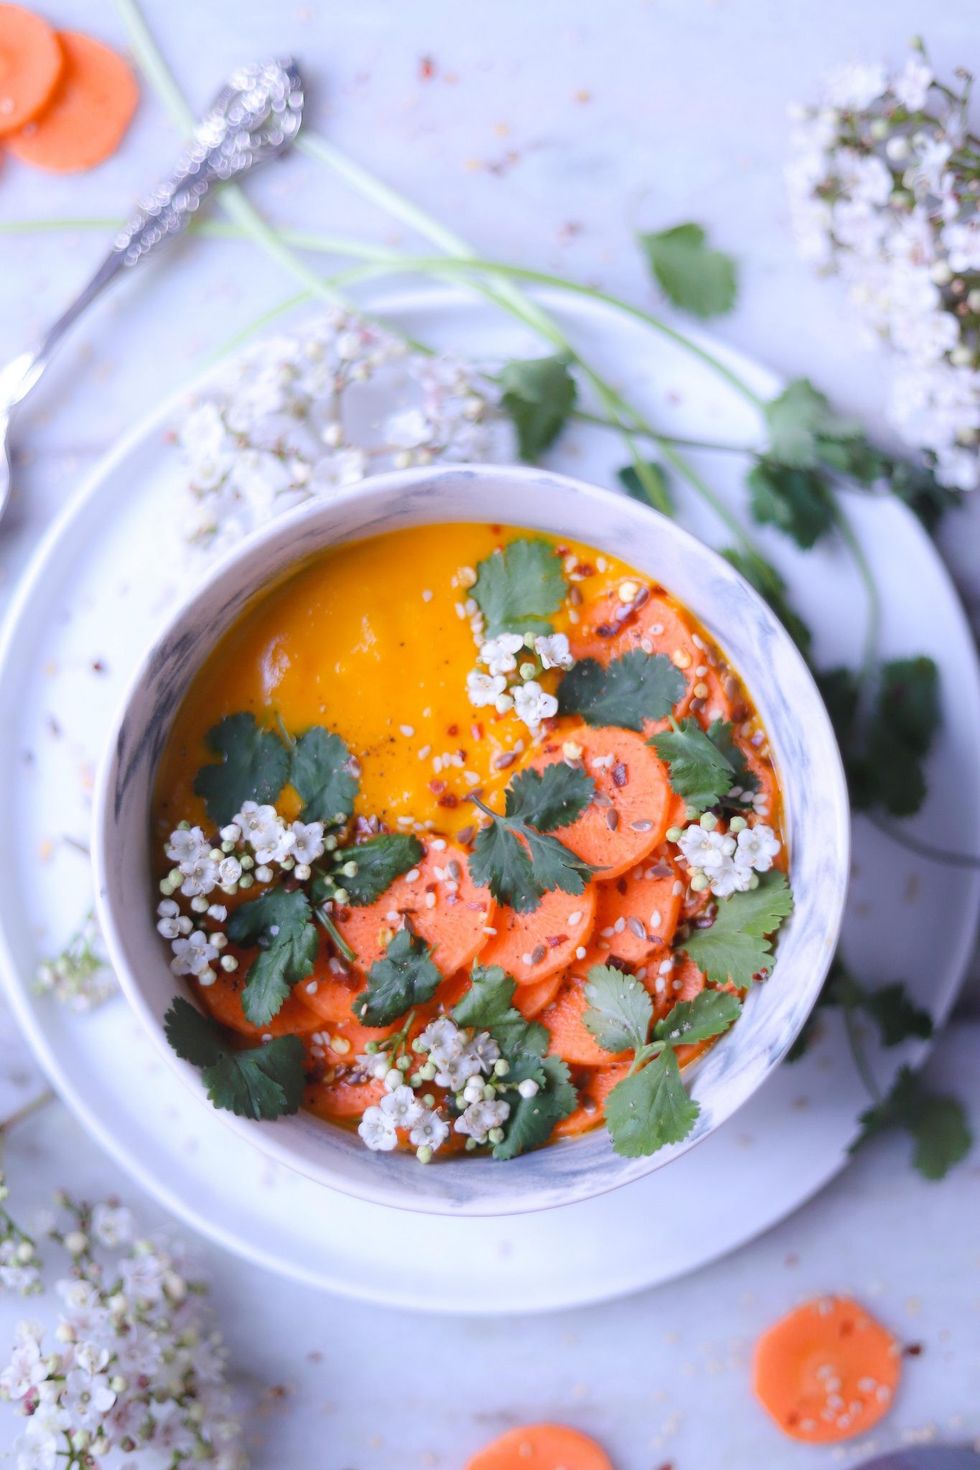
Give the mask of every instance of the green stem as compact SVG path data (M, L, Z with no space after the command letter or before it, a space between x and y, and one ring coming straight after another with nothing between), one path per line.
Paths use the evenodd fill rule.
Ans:
M56 1095L52 1090L48 1089L36 1096L9 1115L0 1122L0 1135L6 1135L14 1128L53 1102L57 1100Z
M751 455L758 453L757 447L718 441L698 439L668 434L660 431L644 435L658 443L671 444L680 449L706 450L732 454ZM620 425L614 421L584 410L575 410L572 416L575 420L614 432L620 432Z
M322 905L315 910L318 920L344 959L349 963L354 963L357 957L354 951L339 932L331 917Z

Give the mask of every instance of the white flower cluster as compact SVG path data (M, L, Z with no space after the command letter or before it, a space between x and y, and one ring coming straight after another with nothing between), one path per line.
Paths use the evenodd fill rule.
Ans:
M451 1129L467 1138L467 1149L503 1141L503 1126L510 1114L510 1104L500 1096L509 1068L490 1032L475 1033L461 1028L446 1015L431 1022L412 1043L412 1050L425 1059L410 1076L411 1063L406 1057L393 1064L390 1054L383 1052L360 1059L360 1066L385 1083L386 1094L378 1104L366 1108L357 1131L371 1150L391 1151L399 1144L399 1129L407 1133L420 1161L426 1164L449 1137ZM424 1090L420 1098L416 1092L434 1083L451 1094L456 1113L438 1105L434 1094ZM531 1097L539 1090L533 1079L521 1082L516 1089L522 1097Z
M757 874L769 871L781 845L773 830L763 822L748 826L743 816L731 817L727 834L717 830L717 818L707 812L699 821L681 830L675 828L668 832L668 839L676 843L693 873L691 887L695 892L709 888L716 897L723 898L754 888L758 882Z
M39 966L36 976L36 987L39 993L49 995L72 1010L83 1012L94 1009L117 992L116 982L102 949L101 937L94 916L90 913L62 951Z
M15 1445L17 1470L53 1470L57 1466L94 1466L113 1452L138 1456L140 1466L206 1463L218 1470L238 1470L245 1463L240 1425L233 1417L225 1377L225 1352L204 1304L206 1284L192 1278L178 1248L163 1242L137 1239L131 1213L112 1202L91 1208L60 1199L68 1218L48 1233L68 1251L72 1274L56 1285L63 1304L52 1343L46 1343L43 1327L36 1321L19 1322L10 1359L0 1375L0 1393L27 1417L27 1426Z
M9 1194L5 1176L0 1172L0 1286L27 1296L43 1290L41 1275L42 1265L34 1239L18 1226L4 1206Z
M830 77L823 105L797 110L793 158L788 174L794 229L802 257L841 276L866 325L870 340L887 340L901 357L889 387L889 416L905 442L926 452L940 484L964 491L980 485L980 142L968 132L965 95L938 86L923 54L914 51L898 74L889 78L881 65L849 66Z
M311 499L326 498L372 473L447 460L484 462L514 458L513 433L499 407L497 387L478 368L444 355L431 356L410 349L402 339L353 313L335 309L294 333L263 340L234 358L187 411L176 435L186 463L193 507L186 530L187 540L210 550L223 549L275 515Z
M543 689L538 677L543 670L571 668L574 662L567 636L563 634L540 635L503 633L479 645L478 661L487 670L474 669L467 675L467 693L471 704L477 707L493 706L500 714L512 709L533 734L543 721L558 714L558 700ZM518 662L518 655L523 651L525 656Z

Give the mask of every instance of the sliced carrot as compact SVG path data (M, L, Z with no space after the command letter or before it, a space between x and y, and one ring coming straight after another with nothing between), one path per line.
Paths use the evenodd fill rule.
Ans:
M582 724L564 732L560 743L555 743L535 765L539 767L565 759L568 746L581 751L582 766L595 783L596 792L591 803L576 821L555 834L574 853L600 870L596 876L604 881L618 876L636 865L664 840L673 809L673 794L669 785L667 768L640 734L612 727L591 728Z
M298 990L305 1004L323 1023L341 1023L352 1019L354 998L364 989L364 979L362 974L338 966L336 970L321 967L309 980L300 983Z
M686 694L675 707L675 716L679 718L694 711L705 725L718 718L729 719L733 708L732 690L716 666L717 655L695 631L687 614L659 589L625 606L620 600L617 588L583 609L580 624L569 642L576 659L593 658L604 664L632 650L639 649L649 654L665 654L683 674L687 684ZM663 726L667 722L651 723L647 733Z
M318 1115L330 1119L342 1119L359 1118L368 1106L378 1104L385 1092L384 1082L380 1079L364 1078L353 1069L345 1069L337 1073L332 1079L315 1081L308 1086L305 1095L305 1106Z
M694 999L706 986L706 978L696 964L686 956L680 956L669 971L661 974L657 966L649 967L643 980L654 1001L654 1018L659 1021L679 1002Z
M356 955L356 966L365 973L383 955L392 936L407 917L417 935L432 947L432 960L446 977L469 964L486 942L486 927L492 923L493 902L488 891L475 885L469 875L467 853L460 845L440 839L427 839L425 855L415 867L397 879L379 899L371 905L339 910L336 916L337 927Z
M41 17L16 4L0 4L0 137L15 132L41 113L54 94L64 66L64 58L57 34Z
M569 972L554 1002L541 1013L541 1021L550 1033L549 1053L575 1066L607 1067L611 1062L623 1060L627 1054L613 1054L601 1047L583 1022L588 1005L585 995L585 980L578 974Z
M583 1075L578 1085L579 1106L555 1126L554 1136L565 1137L578 1136L598 1126L604 1120L606 1100L613 1088L628 1075L628 1064L615 1064L610 1066L590 1068Z
M514 1005L528 1019L534 1018L552 1002L563 984L564 976L563 971L559 971L541 981L516 987L514 998Z
M480 957L480 964L502 966L521 986L534 984L560 971L570 963L577 948L587 945L593 926L596 902L595 885L590 883L581 894L575 896L556 889L546 892L535 910L523 914L502 906L497 909L493 922L496 934L488 939Z
M9 151L21 161L56 172L73 172L89 169L104 161L117 149L132 119L138 100L138 85L129 64L116 51L91 37L72 31L57 33L64 59L64 68L51 100L41 115L6 140Z
M547 1423L511 1429L467 1461L466 1470L613 1470L611 1461L596 1442L578 1431L565 1426Z
M771 763L762 759L750 742L742 738L737 738L735 742L745 758L746 764L759 783L753 795L762 819L771 823L774 819L778 819L780 799L778 783Z
M805 1303L788 1314L762 1335L756 1346L753 1369L754 1391L763 1407L786 1435L808 1443L830 1443L854 1437L871 1429L889 1410L900 1378L901 1366L900 1346L892 1334L851 1299L840 1297L824 1297Z
M662 956L676 929L684 893L687 886L685 876L664 851L652 854L640 865L615 879L597 883L598 895L592 947L599 951L599 963L605 963L611 954L633 966L641 966L657 953Z
M241 997L246 982L244 967L230 976L221 970L213 983L207 986L195 984L194 991L208 1013L222 1025L242 1035L255 1040L265 1037L277 1037L292 1034L307 1035L317 1030L320 1024L319 1018L305 1003L298 991L294 990L276 1016L263 1026L256 1026L247 1020L243 1012Z

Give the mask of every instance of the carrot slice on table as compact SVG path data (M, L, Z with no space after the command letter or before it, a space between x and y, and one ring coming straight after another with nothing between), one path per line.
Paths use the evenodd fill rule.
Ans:
M470 877L466 850L442 838L426 840L426 853L417 866L401 876L371 905L340 910L335 914L338 929L356 954L356 965L365 972L383 956L391 938L406 916L416 934L432 948L432 960L445 976L468 965L486 942L486 927L492 924L493 902L487 889L477 887Z
M385 1094L384 1080L370 1078L357 1080L359 1076L348 1071L341 1072L331 1080L319 1080L308 1085L305 1095L304 1106L320 1116L332 1119L346 1119L360 1117L368 1106L377 1104Z
M492 926L498 932L489 939L480 955L481 965L501 965L520 986L535 984L561 970L569 964L577 948L586 945L593 926L596 902L595 885L590 883L582 893L575 896L556 889L546 892L535 910L523 914L502 905L497 909Z
M550 1004L557 994L564 982L564 975L561 970L539 982L517 986L514 997L514 1006L528 1019L534 1018Z
M16 4L0 4L0 136L15 132L38 115L52 98L63 70L64 58L57 34L41 17Z
M878 1422L889 1409L900 1377L901 1363L900 1349L895 1337L851 1299L826 1296L800 1305L763 1334L756 1346L753 1370L755 1395L779 1427L792 1438L811 1443L831 1443L862 1434Z
M508 1431L467 1461L466 1470L613 1470L611 1461L595 1441L580 1432L562 1425L538 1424Z
M214 982L209 986L195 985L195 992L205 1009L216 1021L243 1036L256 1040L266 1037L277 1037L291 1034L306 1035L316 1031L321 1024L318 1017L304 1002L297 991L293 991L277 1015L264 1025L256 1026L247 1020L243 1012L241 997L246 981L244 973L240 970L231 975L220 972Z
M563 740L534 765L538 768L566 758L564 752L569 745L580 750L584 770L595 781L595 796L580 818L554 833L571 851L600 870L596 876L602 880L613 879L633 867L664 840L674 806L667 768L640 734L613 727L592 728L582 725L563 733Z
M629 1067L624 1064L615 1064L611 1066L590 1068L578 1084L579 1104L577 1108L558 1123L554 1130L554 1136L563 1137L577 1136L591 1130L604 1120L606 1100L613 1088L628 1075Z
M577 974L569 972L554 1002L541 1013L541 1023L547 1027L551 1038L548 1052L575 1066L607 1067L611 1062L624 1059L627 1054L613 1054L601 1047L584 1023L584 1014L588 1007L585 992L585 981Z
M641 965L653 955L666 949L675 931L686 886L686 880L680 868L673 864L665 852L653 854L642 864L617 878L599 883L593 944L600 957L591 963L605 963L611 954L631 965Z
M70 30L57 33L65 64L54 94L44 112L7 140L9 151L21 161L57 172L73 172L91 168L107 159L118 147L130 123L138 101L137 81L127 62L117 52L90 37Z

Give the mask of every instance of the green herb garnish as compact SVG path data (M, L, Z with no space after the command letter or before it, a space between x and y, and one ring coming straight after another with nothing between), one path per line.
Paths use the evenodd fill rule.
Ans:
M632 650L603 665L591 658L581 660L563 676L557 692L560 714L578 714L589 724L595 726L617 726L641 732L646 721L655 721L667 716L686 691L688 682L665 654L648 654L640 650Z
M722 553L727 561L741 574L769 605L806 658L809 654L812 638L811 630L789 603L785 581L773 565L757 553L731 548Z
M896 1127L910 1134L914 1140L913 1165L926 1179L940 1180L969 1153L973 1144L973 1137L965 1108L959 1099L951 1095L931 1093L914 1070L906 1066L901 1069L889 1093L860 1116L861 1133L852 1146L852 1151L869 1138L887 1129Z
M687 938L676 943L713 983L720 984L730 982L741 989L751 986L756 975L771 968L773 956L771 938L793 907L792 892L782 872L772 871L762 876L756 888L717 901L717 916L709 927L692 930Z
M244 1016L255 1026L264 1026L281 1010L294 985L312 973L318 949L318 938L308 897L299 889L288 890L277 887L235 908L228 918L227 933L231 942L244 947L257 946L260 952L250 966L241 999Z
M418 838L410 834L382 833L350 847L337 850L332 857L337 883L341 884L347 896L347 902L354 906L366 906L377 900L391 885L400 876L422 860L425 851ZM356 863L356 873L350 874L338 871L352 863Z
M207 733L206 742L209 749L222 758L219 762L206 765L199 770L194 780L194 792L204 799L209 818L218 828L230 823L247 799L262 803L274 803L289 779L289 754L277 733L260 727L252 713L242 712L225 717Z
M479 562L476 569L478 578L472 589L472 595L483 615L485 636L491 638L505 632L546 634L552 630L548 618L560 608L567 589L567 584L560 560L551 544L541 538L518 538Z
M536 461L553 443L570 417L576 403L577 391L575 380L570 371L567 357L556 355L538 359L520 359L507 363L500 372L498 379L502 391L501 404L513 423L517 434L520 457L527 461Z
M290 781L304 803L301 818L304 822L320 821L327 825L341 825L350 817L359 788L359 781L349 748L341 737L315 725L297 739L291 753Z
M270 1120L299 1111L305 1082L303 1044L297 1036L285 1036L255 1047L234 1050L228 1044L222 1029L183 998L177 997L163 1018L167 1040L177 1055L199 1069L210 1100L214 1106L254 1120Z
M617 471L617 478L624 489L631 497L645 504L657 504L651 491L654 487L659 494L659 508L666 506L671 512L675 509L671 495L667 476L661 464L653 461L644 461L643 466L643 479L635 465L629 465Z
M537 908L544 893L556 889L572 894L582 893L595 870L549 833L573 823L590 803L595 789L593 780L582 771L557 761L538 772L531 770L520 773L506 790L504 816L498 815L480 801L475 803L491 821L478 832L470 861L470 874L476 884L488 887L496 901L522 913Z
M660 759L669 764L671 788L685 800L689 815L697 816L712 807L722 804L733 787L740 786L744 790L753 790L757 784L756 778L747 769L744 758L731 739L732 725L716 720L705 732L695 718L686 718L679 723L671 719L671 729L652 737L649 742ZM735 807L745 804L737 799Z
M695 223L686 223L658 232L641 234L638 238L658 283L673 304L702 318L726 313L734 304L737 289L736 266L732 257L707 245L705 229Z
M443 977L431 958L431 948L408 928L403 928L393 936L383 957L370 966L367 989L355 1000L353 1011L359 1021L368 1026L383 1026L402 1015L415 1005L431 999Z
M836 518L835 502L826 478L820 470L783 464L768 456L761 456L748 475L747 482L750 492L750 507L756 522L774 525L804 549L809 549L834 526Z

